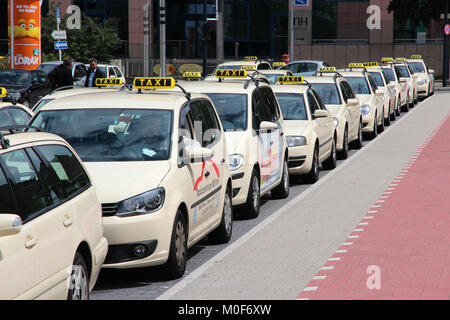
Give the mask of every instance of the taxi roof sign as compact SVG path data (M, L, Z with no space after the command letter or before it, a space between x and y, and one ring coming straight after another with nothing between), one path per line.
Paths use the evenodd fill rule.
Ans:
M398 58L396 58L396 61L406 61L406 58L402 57Z
M183 74L183 78L202 78L202 76L201 72L184 72Z
M394 58L392 57L384 57L380 60L383 62L389 62L394 61Z
M176 83L174 78L170 77L135 77L133 83L133 87L137 89L170 89L174 88Z
M247 73L246 70L242 69L226 69L222 70L217 70L215 76L220 79L229 78L245 78L247 77Z
M0 98L6 97L7 95L7 90L5 88L1 87L0 88Z
M319 68L318 72L321 73L336 73L337 71L336 67L322 67L320 68Z
M422 59L422 56L420 55L411 55L411 59Z
M278 83L283 84L295 84L304 83L304 78L301 76L282 76L278 77Z
M256 61L259 59L255 56L247 56L243 58L245 59L243 60L248 61Z
M122 79L118 78L97 78L95 84L100 87L113 86L121 86L123 83Z
M256 71L256 66L254 65L244 65L240 67L242 68L241 69L248 71Z
M362 63L350 63L349 66L349 68L364 68L364 64Z
M366 62L362 65L364 65L364 67L375 67L379 66L378 62Z
M273 62L272 66L275 67L279 67L286 66L286 63L284 62Z

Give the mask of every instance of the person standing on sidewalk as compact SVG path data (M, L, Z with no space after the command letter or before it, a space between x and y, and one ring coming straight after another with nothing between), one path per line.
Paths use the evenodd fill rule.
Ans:
M72 70L73 60L70 58L66 58L61 65L57 66L55 69L50 72L48 76L52 84L52 89L54 89L73 85L73 81Z
M97 60L95 59L91 59L89 63L90 67L87 72L85 84L85 87L96 87L96 79L105 77L102 72L98 69L97 64Z

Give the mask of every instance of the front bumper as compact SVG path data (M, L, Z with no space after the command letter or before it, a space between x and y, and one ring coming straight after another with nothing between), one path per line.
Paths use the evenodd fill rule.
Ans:
M312 162L314 150L314 144L309 145L294 147L289 147L288 151L289 155L289 174L305 174L311 171L312 166Z

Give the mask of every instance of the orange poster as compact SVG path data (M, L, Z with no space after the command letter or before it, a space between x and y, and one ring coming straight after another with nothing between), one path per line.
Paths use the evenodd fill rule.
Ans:
M40 40L41 36L40 31L41 29L40 0L8 0L8 41L10 57L9 67L16 69L26 69L31 70L35 69L40 65L41 59L41 45Z

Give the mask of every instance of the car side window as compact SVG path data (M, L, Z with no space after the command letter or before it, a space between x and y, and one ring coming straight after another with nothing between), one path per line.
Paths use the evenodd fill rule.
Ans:
M36 71L32 71L31 74L32 85L33 84L39 84L39 77Z
M75 78L82 78L87 75L86 71L86 68L82 65L76 65L74 75Z
M390 81L386 73L384 73L386 72L382 70L381 72L386 84L389 84L390 82Z
M315 72L317 69L318 65L315 63L303 63L301 64L300 65L299 72Z
M117 76L118 77L122 77L122 74L120 70L118 69L120 68L114 67L115 72Z
M367 77L369 81L369 83L372 89L372 92L375 93L378 88L373 78L371 77L373 76L368 75Z
M16 202L11 187L8 182L1 168L0 169L0 214L3 213L14 214L18 213Z
M116 75L115 71L113 67L108 67L108 71L109 77L116 77Z
M196 139L202 146L206 148L211 146L216 141L217 137L217 132L219 128L217 120L214 114L211 114L210 105L207 105L204 100L196 100L192 102L191 101L190 106L191 112L194 123L194 128Z
M31 118L31 117L28 113L21 109L15 108L10 108L8 111L13 119L17 125L26 125L29 121Z
M320 109L320 108L311 91L308 91L307 96L309 106L311 115L314 115L315 111Z
M270 113L267 99L263 93L260 87L253 92L252 101L252 108L254 123L254 129L257 130L261 127L260 126L261 122L266 121L273 121L272 117Z
M299 71L298 72L299 66L299 64L293 63L295 64L291 64L287 66L287 69L293 73L298 73Z
M350 99L356 99L356 95L353 90L351 86L347 81L344 81L340 83L343 83L344 87L346 88L347 94Z
M320 96L313 88L311 91L316 100L318 105L321 110L327 110L327 109Z
M12 125L12 122L8 114L6 109L2 109L4 110L0 110L0 127L7 127Z
M263 101L266 106L269 113L269 118L265 121L277 122L280 118L280 114L276 100L276 98L272 90L268 87L264 87L260 88L261 97L262 97Z
M344 84L344 82L340 82L339 85L341 91L342 93L343 99L347 104L348 99L350 99L350 97L347 89Z
M39 82L44 86L46 86L50 85L49 81L47 77L44 72L40 71L37 72L39 78Z

